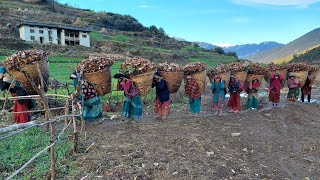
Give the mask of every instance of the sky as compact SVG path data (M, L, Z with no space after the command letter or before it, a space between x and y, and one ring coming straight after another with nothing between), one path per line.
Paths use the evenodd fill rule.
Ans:
M154 25L163 28L169 36L185 39L189 41L195 41L206 42L221 46L228 45L235 45L251 43L259 43L267 41L275 41L281 43L288 43L314 29L320 27L320 0L89 0L58 0L58 2L81 8L131 15L140 21L143 25L148 26Z

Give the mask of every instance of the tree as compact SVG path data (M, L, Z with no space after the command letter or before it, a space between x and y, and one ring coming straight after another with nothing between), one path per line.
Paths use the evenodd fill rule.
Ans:
M214 49L217 53L221 54L224 54L225 53L222 47L217 47Z

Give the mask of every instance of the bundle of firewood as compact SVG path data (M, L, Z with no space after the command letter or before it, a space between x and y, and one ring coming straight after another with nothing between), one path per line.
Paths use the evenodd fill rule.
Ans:
M287 68L285 65L271 63L266 67L267 72L268 71L272 71L283 70Z
M290 64L287 66L288 72L293 72L304 71L308 71L308 65L304 63L292 63L294 64Z
M245 66L242 64L238 62L233 62L229 64L228 63L227 68L232 72L238 72L245 71Z
M248 74L260 75L264 75L266 73L266 69L263 67L259 66L255 64L251 64L247 67L248 69Z
M77 67L78 72L80 71L82 66L84 66L84 73L92 73L100 71L105 69L113 65L113 60L109 58L105 57L99 57L95 56L97 57L91 57L82 61Z
M182 72L183 70L180 66L174 63L170 63L166 62L165 63L161 63L158 65L158 69L159 71L172 72Z
M8 69L6 70L15 70L20 71L21 69L19 68L26 66L24 65L30 64L35 62L44 60L48 60L48 53L44 51L40 50L38 51L32 50L28 50L26 51L20 51L13 55L8 57L4 62L4 66Z
M315 72L319 71L319 67L308 65L308 72L312 72L310 73Z
M206 70L207 68L207 64L206 64L202 62L192 62L194 63L190 63L186 65L183 67L184 73L185 75L189 75L201 72Z
M223 64L219 64L221 65L218 65L209 69L207 74L210 75L214 75L222 73L229 72L229 68Z
M149 61L149 60L138 57L139 58L135 58L128 60L127 60L122 64L121 65L119 72L120 72L128 76L133 76L150 72L155 70L156 68L156 67L153 62Z

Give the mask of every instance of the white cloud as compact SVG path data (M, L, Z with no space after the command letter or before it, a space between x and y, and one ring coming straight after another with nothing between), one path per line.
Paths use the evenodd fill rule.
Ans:
M238 18L234 18L232 21L235 23L244 24L252 22L251 21L251 19L246 17L236 17Z
M300 6L305 7L312 4L319 2L320 2L320 0L231 0L234 2L239 4L243 4L247 5L256 4L270 5L275 6Z
M144 4L142 4L137 7L141 8L149 8L151 6Z
M233 44L229 43L212 43L213 45L221 47L228 47L235 46Z

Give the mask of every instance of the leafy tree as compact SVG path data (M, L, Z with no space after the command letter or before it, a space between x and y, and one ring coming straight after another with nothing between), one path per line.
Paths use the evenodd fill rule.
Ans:
M220 54L224 54L225 53L223 49L224 48L218 47L217 46L214 50L218 53Z

